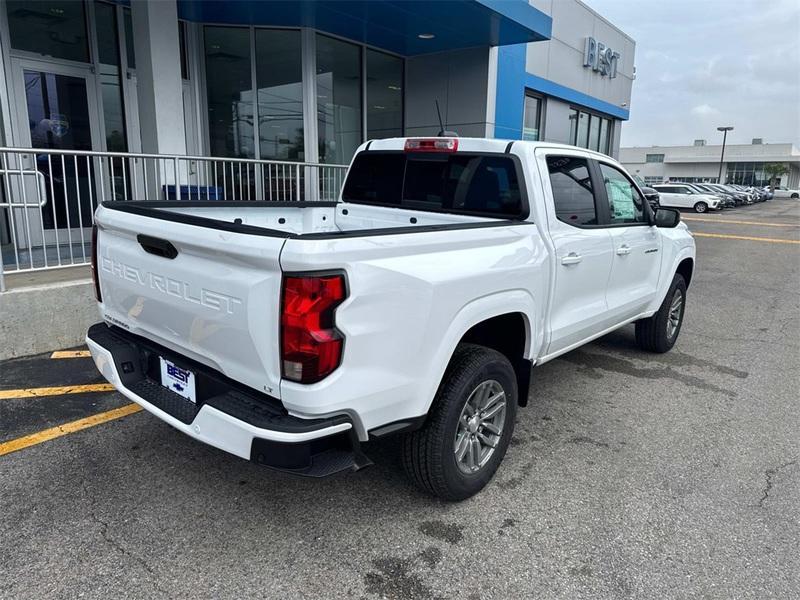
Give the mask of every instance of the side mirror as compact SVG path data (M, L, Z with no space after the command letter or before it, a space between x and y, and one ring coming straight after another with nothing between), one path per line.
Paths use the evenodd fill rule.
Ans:
M674 228L680 223L680 213L678 210L666 208L659 208L655 214L655 226L663 228Z

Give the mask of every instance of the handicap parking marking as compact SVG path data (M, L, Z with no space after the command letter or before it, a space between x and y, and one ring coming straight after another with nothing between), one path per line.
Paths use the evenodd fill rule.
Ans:
M132 403L115 409L53 427L31 434L5 442L0 444L0 456L8 454L54 439L139 412L143 409L138 404Z
M59 359L80 358L84 358L91 357L90 351L86 350L76 350L74 351L57 351L53 352L50 356L51 359Z
M71 394L77 394L89 392L107 392L116 390L113 385L106 383L92 384L65 386L31 388L4 390L0 390L0 400L4 400L50 396L57 396Z
M695 237L704 237L752 241L769 243L784 244L794 244L796 245L800 244L800 240L794 240L779 238L772 238L758 237L711 233L705 233L693 231L692 234Z

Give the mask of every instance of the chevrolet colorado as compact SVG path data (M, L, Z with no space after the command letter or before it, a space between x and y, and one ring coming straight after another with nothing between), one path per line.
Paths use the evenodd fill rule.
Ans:
M596 152L550 143L443 137L375 140L362 145L354 155L338 202L231 202L155 201L105 202L97 209L93 263L95 290L102 321L89 329L86 340L99 370L122 394L187 435L248 460L298 474L321 476L368 465L361 443L401 433L404 469L419 487L443 498L460 501L488 484L507 450L518 406L526 405L532 368L631 322L639 345L654 352L667 352L679 336L695 259L694 240L674 209L652 210L638 187L617 161Z

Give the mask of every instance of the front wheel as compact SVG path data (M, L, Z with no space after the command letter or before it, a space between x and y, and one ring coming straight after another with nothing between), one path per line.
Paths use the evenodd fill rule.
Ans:
M792 199L796 199L800 198L800 195L797 193L793 193L791 196Z
M668 292L658 311L651 317L637 321L635 327L636 341L642 349L657 353L665 353L673 347L679 335L683 320L686 302L686 284L682 275L676 274Z
M694 210L698 213L703 213L707 212L708 208L708 205L704 202L699 202L694 205Z
M447 500L458 501L471 497L485 487L494 475L507 450L514 427L518 401L516 379L513 367L505 356L495 351L478 345L462 344L455 351L436 395L427 421L421 429L406 435L403 441L403 466L409 478L422 490Z

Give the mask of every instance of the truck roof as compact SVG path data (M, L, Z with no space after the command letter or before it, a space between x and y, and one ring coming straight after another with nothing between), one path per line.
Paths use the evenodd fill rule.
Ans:
M539 147L553 149L578 150L594 157L615 160L607 155L591 150L570 145L552 142L468 137L461 137L453 138L447 135L440 138L436 136L408 136L373 140L367 141L359 147L358 151L368 150L403 150L407 139L458 139L458 151L473 152L486 152L501 153L506 151L512 142L514 146L523 145L533 150Z

